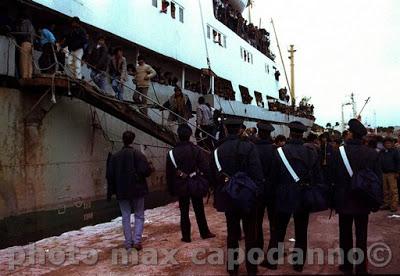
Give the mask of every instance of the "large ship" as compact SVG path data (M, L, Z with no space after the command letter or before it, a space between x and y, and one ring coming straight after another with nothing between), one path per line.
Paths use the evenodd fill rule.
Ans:
M19 47L12 35L0 35L0 125L0 148L0 248L25 243L87 225L106 221L119 215L116 202L106 202L106 184L105 174L107 154L121 149L121 133L129 128L136 133L136 145L156 167L156 172L147 180L151 191L147 201L147 207L165 204L172 199L167 194L164 173L166 153L173 145L176 138L167 121L168 110L157 108L172 95L174 88L167 79L171 78L189 97L193 106L193 117L189 122L195 126L195 114L198 98L203 95L212 108L222 111L224 117L239 117L244 119L246 127L254 127L258 121L272 122L276 130L273 135L288 134L287 124L294 120L300 121L311 128L315 120L309 110L303 111L290 106L285 90L280 87L278 67L269 48L270 41L268 32L262 28L264 46L260 47L227 24L219 17L220 1L204 0L20 0L16 1L3 1L2 15L14 19L22 9L29 14L34 25L55 24L56 28L67 25L72 16L79 17L90 38L94 39L100 34L107 36L107 43L111 46L121 45L128 62L135 64L138 54L146 56L147 63L155 67L159 75L153 80L149 93L152 103L147 116L142 115L130 102L135 85L130 76L127 82L123 102L100 93L90 84L89 67L83 66L84 80L72 80L62 75L44 76L37 69L33 78L29 80L18 80L15 55ZM235 11L235 17L249 5L248 1L240 0L222 1ZM112 89L108 87L107 92L112 96ZM35 59L41 54L35 50Z

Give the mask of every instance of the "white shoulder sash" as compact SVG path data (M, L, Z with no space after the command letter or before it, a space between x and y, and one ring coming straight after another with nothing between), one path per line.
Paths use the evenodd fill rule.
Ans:
M298 182L300 179L296 173L293 169L286 157L281 146L277 150L280 157L288 171L291 175L295 182Z
M341 156L343 160L345 166L351 178L353 175L353 171L349 162L344 146L340 146L339 148Z
M214 152L214 156L215 162L219 173L220 171L221 173L222 169L220 162L218 158L218 155L217 148Z
M177 165L173 154L173 150L170 150L169 153L170 158L175 168L177 169Z

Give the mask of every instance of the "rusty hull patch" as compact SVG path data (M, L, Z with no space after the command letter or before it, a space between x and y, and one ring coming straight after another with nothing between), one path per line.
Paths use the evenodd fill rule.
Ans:
M24 159L25 181L25 195L27 203L24 203L26 209L33 210L46 204L44 201L44 166L46 163L44 156L43 139L44 131L42 123L43 117L44 119L43 109L39 108L32 110L32 106L38 101L37 95L24 94L23 100L24 102L24 111L25 116L24 121Z

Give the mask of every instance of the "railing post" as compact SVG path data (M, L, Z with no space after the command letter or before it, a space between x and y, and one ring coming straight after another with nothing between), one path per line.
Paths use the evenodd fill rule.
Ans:
M183 65L182 70L182 79L181 83L182 81L181 86L182 90L186 89L185 88L185 68Z

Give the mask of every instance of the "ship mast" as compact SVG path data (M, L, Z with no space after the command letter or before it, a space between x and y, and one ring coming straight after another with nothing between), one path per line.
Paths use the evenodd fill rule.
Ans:
M291 65L291 80L290 91L292 106L295 106L296 102L295 95L295 84L294 67L294 54L297 50L294 49L294 45L290 45L290 49L288 52L290 53L290 57L289 58L291 62L290 67Z

